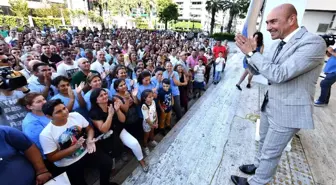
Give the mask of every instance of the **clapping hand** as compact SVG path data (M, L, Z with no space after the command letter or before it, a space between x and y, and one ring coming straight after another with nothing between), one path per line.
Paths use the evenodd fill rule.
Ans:
M68 94L70 99L75 99L75 96L73 91L70 86L69 88L68 86Z
M109 115L114 115L115 112L112 104L110 106L109 104L108 111Z
M76 83L75 88L75 90L77 94L80 94L82 91L85 85L85 82L81 82L78 87Z
M244 54L248 54L248 53L253 51L256 50L257 46L257 45L256 41L257 37L253 38L247 38L244 36L240 34L237 34L235 38L236 42L236 44Z
M96 150L96 145L95 144L96 140L94 139L90 140L89 139L86 143L86 148L89 154L94 153Z
M122 103L118 98L114 103L114 107L115 111L119 111L120 107Z
M138 93L138 89L136 88L132 90L132 96L135 97L136 97Z
M51 76L48 75L46 71L44 74L44 82L45 86L50 87L51 85Z

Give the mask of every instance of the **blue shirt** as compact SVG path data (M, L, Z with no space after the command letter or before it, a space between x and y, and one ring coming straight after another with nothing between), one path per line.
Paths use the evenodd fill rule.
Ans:
M27 136L26 136L20 131L14 128L6 126L0 126L0 159L1 157L0 164L0 177L2 185L35 185L35 171L31 163L25 157L22 153L32 146L32 143Z
M154 75L151 79L152 83L153 82L157 89L160 89L158 88L162 87L162 83L159 83L156 77Z
M137 96L138 100L141 100L141 96L142 92L148 89L151 90L157 87L154 85L155 84L151 82L150 84L145 86L141 84L138 84L138 92Z
M39 136L42 131L51 120L45 116L39 116L34 114L30 112L29 111L24 119L23 118L22 125L22 130L35 144L39 149L41 153L42 155L43 153L43 151L39 140Z
M116 90L114 88L114 83L117 79L116 78L112 80L112 83L110 88L110 92L112 95L112 96L116 94ZM131 81L133 80L129 79L125 79L125 81L128 91L131 91L132 90Z
M177 96L180 95L179 89L177 85L175 85L173 78L170 77L168 73L168 71L164 71L163 74L163 79L165 78L170 79L170 87L172 90L172 92L173 96ZM177 72L175 71L173 71L174 77L178 82L179 80L179 76Z
M170 112L172 109L172 92L170 87L168 91L166 91L162 88L161 87L158 91L158 99L160 103L161 107L164 111L166 113Z
M65 106L67 106L69 104L70 100L70 98L62 95L62 93L61 95L60 93L56 95L51 98L51 100L60 99L61 99ZM73 90L75 97L74 104L71 112L75 110L80 108L79 101L78 103L78 98L77 94L75 90Z
M324 72L327 73L335 73L336 71L336 57L332 55L327 62L326 67L325 65ZM336 49L334 50L335 52L336 50Z
M84 95L84 99L86 103L86 107L89 112L91 108L91 105L90 98L92 91L91 89L90 91L89 91ZM109 98L110 99L112 99L112 95L110 91L108 89L104 89L107 91Z

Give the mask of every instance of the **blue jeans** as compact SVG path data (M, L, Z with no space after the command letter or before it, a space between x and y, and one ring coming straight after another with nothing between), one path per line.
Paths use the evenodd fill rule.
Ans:
M215 71L214 83L215 82L219 82L221 78L221 71Z
M331 87L336 81L336 72L332 73L327 73L325 79L324 79L320 82L321 92L320 96L318 100L319 102L327 104L329 103L329 100L331 91Z

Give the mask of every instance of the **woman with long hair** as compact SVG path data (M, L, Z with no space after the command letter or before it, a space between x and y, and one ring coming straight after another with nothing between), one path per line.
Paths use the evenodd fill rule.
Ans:
M177 72L179 76L180 84L178 88L179 88L180 93L180 97L181 107L183 107L185 112L187 112L188 108L188 92L187 88L188 82L188 75L181 64L177 64L174 68L175 69L173 70Z
M106 90L101 88L93 89L90 100L92 107L90 111L90 117L97 132L100 134L109 132L111 129L113 132L112 137L106 140L104 140L100 143L106 152L110 153L111 151L113 154L113 158L121 154L122 148L121 142L132 150L139 162L142 167L144 172L148 172L148 167L145 162L139 142L130 134L125 130L123 124L126 120L125 114L122 109L123 104L121 100L116 97L113 101L109 100L108 94Z
M236 87L240 90L242 90L240 86L242 82L243 82L247 75L248 77L248 82L246 88L251 88L251 83L253 76L253 75L249 68L248 70L247 60L245 56L243 63L243 66L245 70L242 75L239 81L236 85ZM263 40L263 34L261 32L257 32L252 36L256 39L257 43L257 46L256 51L261 53L262 54L264 49Z
M91 103L90 98L91 94L94 89L102 88L102 79L99 74L92 74L94 73L87 75L87 84L90 86L91 90L87 92L84 96L84 99L86 103L86 107L89 112L91 109ZM107 89L105 89L108 94L110 99L112 98L112 96L111 92Z

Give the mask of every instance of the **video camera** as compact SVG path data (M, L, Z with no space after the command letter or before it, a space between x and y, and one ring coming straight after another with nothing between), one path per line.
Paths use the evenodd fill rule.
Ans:
M18 88L20 88L27 85L27 81L25 77L19 72L13 70L9 67L0 67L0 89L9 90L14 90Z
M336 35L319 35L325 40L327 47L335 45L336 37Z

